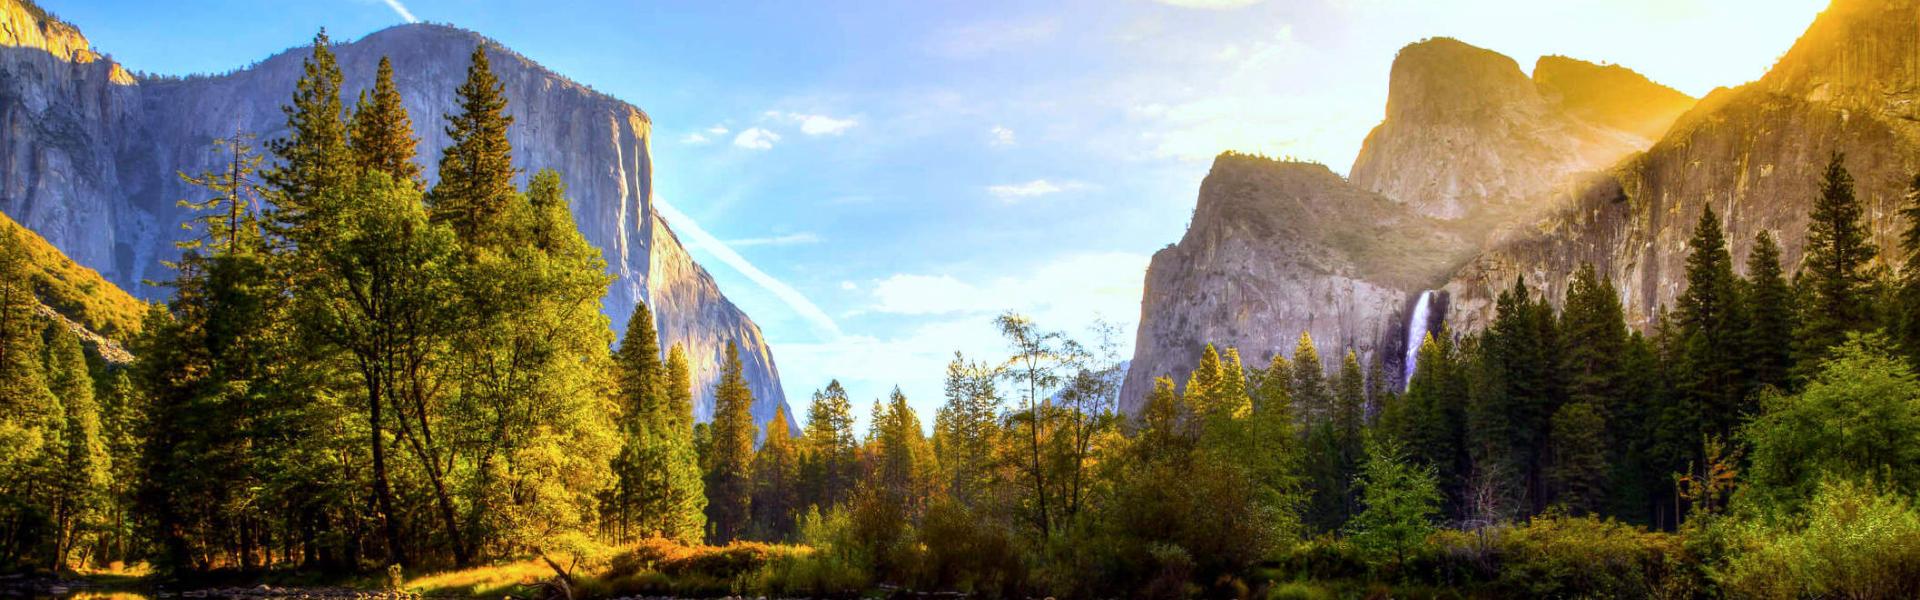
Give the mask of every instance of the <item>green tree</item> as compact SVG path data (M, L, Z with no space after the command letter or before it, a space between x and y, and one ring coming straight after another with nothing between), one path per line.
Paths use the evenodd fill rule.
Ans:
M623 445L612 466L616 483L607 500L606 523L618 541L628 541L641 536L658 536L685 542L698 541L704 528L704 494L700 471L693 453L690 429L685 425L691 416L675 414L668 387L671 376L661 360L652 313L644 303L639 303L629 322L628 331L614 357L620 414L619 425Z
M434 221L449 223L460 239L465 241L484 240L490 237L503 213L507 211L515 192L512 180L517 170L512 166L510 144L506 133L514 118L507 114L503 86L491 70L484 44L474 48L466 79L456 91L457 114L448 116L446 132L451 140L443 152L438 169L440 179L430 194Z
M738 539L745 534L750 520L751 472L757 428L751 416L751 407L755 399L746 384L736 345L729 341L720 379L716 384L714 416L711 428L712 442L706 479L708 502L709 540L722 542Z
M1881 334L1855 334L1834 351L1802 392L1794 395L1771 394L1764 397L1764 411L1743 429L1742 436L1751 449L1745 491L1763 506L1795 510L1813 496L1822 480L1877 480L1909 496L1920 490L1920 421L1920 380Z
M1309 333L1302 332L1291 359L1292 371L1289 387L1294 407L1302 412L1304 418L1310 422L1331 418L1334 404L1332 393L1327 384L1323 365Z
M1710 207L1703 211L1689 245L1687 264L1687 289L1680 298L1676 316L1681 354L1678 385L1684 401L1668 412L1668 418L1680 423L1691 423L1684 438L1697 441L1703 436L1728 437L1743 417L1753 412L1747 397L1749 386L1742 369L1748 351L1743 342L1747 323L1739 294L1739 281L1733 271L1731 257L1717 217Z
M62 447L54 449L57 469L51 482L52 512L55 524L52 563L58 570L68 568L72 550L83 542L82 538L98 527L106 499L103 494L111 484L111 463L101 432L99 408L94 395L94 387L80 342L73 332L57 326L47 348L47 369L49 387L63 412L59 437Z
M1581 265L1571 280L1561 318L1561 330L1565 340L1564 368L1568 376L1568 399L1574 402L1586 402L1603 411L1621 400L1624 375L1620 362L1624 358L1628 339L1628 332L1618 293L1610 279L1601 277L1591 263Z
M358 101L351 122L350 140L356 165L359 169L385 172L395 180L423 185L421 167L415 161L417 142L412 131L412 124L393 79L393 70L389 58L382 56L371 94L363 92Z
M823 510L845 503L851 496L856 478L857 443L854 432L851 403L843 386L835 379L829 382L825 389L814 393L810 404L804 438L806 468L803 477L808 481L806 503Z
M948 365L945 386L946 401L936 413L934 451L944 476L949 494L964 507L972 508L988 494L994 481L993 464L995 446L1000 443L998 416L1001 400L994 382L1000 374L991 366L967 360L958 351Z
M1550 442L1553 459L1548 472L1548 482L1553 494L1553 503L1576 515L1590 514L1601 508L1606 499L1608 469L1606 420L1602 409L1589 402L1577 401L1563 405L1553 416Z
M1874 282L1868 270L1878 251L1863 219L1863 209L1855 196L1853 180L1844 165L1844 155L1835 153L1829 162L1811 212L1804 259L1799 277L1808 292L1802 306L1802 318L1796 331L1795 361L1801 378L1810 377L1828 354L1828 349L1845 341L1847 333L1867 330L1873 327L1872 289Z
M1391 558L1396 568L1404 563L1408 553L1422 544L1436 529L1431 520L1438 514L1442 499L1432 471L1408 461L1398 443L1388 438L1375 437L1368 440L1365 464L1359 476L1362 509L1347 527L1354 545L1370 555L1378 558Z
M1796 317L1794 292L1783 274L1779 247L1764 229L1756 235L1754 247L1747 260L1747 280L1743 294L1749 319L1743 341L1747 354L1743 364L1751 387L1768 386L1784 389L1788 384L1793 368L1794 333Z
M310 221L327 219L321 204L336 203L340 195L352 188L355 175L344 106L340 98L342 75L330 47L330 40L323 29L316 35L310 56L306 59L290 105L282 109L287 115L288 135L269 144L269 148L278 159L278 166L264 173L273 195L267 214L276 232L295 245L311 242L310 236L324 234L324 225Z
M1896 311L1899 316L1893 326L1897 341L1902 345L1911 364L1920 365L1920 175L1916 175L1906 194L1904 207L1901 212L1908 225L1902 236L1901 246L1907 257L1901 271Z
M795 521L800 502L798 485L799 459L796 443L789 433L785 408L776 409L775 417L768 423L765 441L754 457L750 508L752 515L751 529L757 538L774 541L790 539L795 533Z

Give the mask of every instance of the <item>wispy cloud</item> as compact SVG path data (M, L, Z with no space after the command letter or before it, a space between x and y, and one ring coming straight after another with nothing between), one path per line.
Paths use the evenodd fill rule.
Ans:
M711 141L705 134L697 132L687 134L687 135L682 138L682 141L689 144L700 145L708 143Z
M665 200L662 196L656 194L653 199L654 205L671 226L691 240L693 245L704 250L773 295L816 329L819 334L829 340L838 340L844 335L834 320L798 290L761 270Z
M768 150L772 148L775 142L777 142L782 138L779 134L763 128L754 127L742 131L733 139L733 144L738 147L755 150Z
M411 11L398 0L384 0L384 3L400 17L408 23L418 23L419 19L412 14Z
M792 112L768 111L764 115L769 118L798 124L802 133L810 136L831 135L839 135L859 124L858 120L850 117L846 118L838 118L821 114L808 114Z
M706 133L716 136L723 136L731 131L724 125L714 125L706 130Z
M1016 143L1016 138L1015 133L1012 129L999 125L994 125L989 131L991 138L990 145L995 146L1009 146Z
M727 244L734 247L772 246L788 246L814 244L818 243L822 240L818 235L811 232L802 232L790 234L775 236L729 240Z
M1045 179L1036 179L1027 182L1008 184L992 185L987 188L988 193L1006 202L1016 202L1020 200L1055 194L1063 192L1085 189L1088 184L1072 181L1055 183Z

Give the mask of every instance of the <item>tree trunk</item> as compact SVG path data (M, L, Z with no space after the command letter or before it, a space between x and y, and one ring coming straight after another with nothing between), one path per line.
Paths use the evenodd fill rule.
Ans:
M405 565L407 562L386 471L386 458L381 421L381 391L380 378L363 365L363 372L368 388L369 418L375 492L382 514L388 549L388 559L392 562Z

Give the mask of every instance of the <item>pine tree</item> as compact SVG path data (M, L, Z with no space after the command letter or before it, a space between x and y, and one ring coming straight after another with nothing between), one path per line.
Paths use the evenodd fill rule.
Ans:
M752 497L750 503L752 514L752 529L756 538L772 541L786 540L794 534L795 519L800 500L798 491L799 455L788 428L786 410L781 406L767 426L765 442L755 455L752 471Z
M303 74L297 83L292 105L286 107L288 136L270 143L269 148L279 160L279 165L264 174L273 193L270 222L276 232L294 245L306 244L326 232L328 212L352 186L355 175L344 106L340 98L342 76L330 47L330 41L324 29L316 35L311 55L304 63Z
M1896 309L1899 316L1892 325L1894 334L1911 364L1920 366L1920 175L1916 175L1905 196L1905 205L1901 212L1908 225L1902 236L1901 247L1907 256L1902 269Z
M957 351L953 360L948 364L945 385L945 402L936 414L934 451L943 470L949 494L964 507L972 508L988 493L993 481L994 452L1000 438L998 415L1000 400L995 384L998 374L989 366L967 360Z
M73 332L58 327L48 344L47 368L49 389L57 399L62 410L59 438L63 447L53 448L57 470L50 482L53 489L51 506L55 524L52 565L57 569L68 568L72 550L81 540L83 533L96 527L105 501L102 493L109 488L111 459L107 454L101 430L99 407L94 396L94 387L80 342Z
M1552 417L1551 446L1552 462L1547 473L1555 504L1575 515L1585 515L1596 511L1603 505L1607 488L1607 432L1604 414L1600 408L1587 401L1575 401L1562 406Z
M466 80L456 91L459 114L448 115L446 131L450 139L439 163L440 180L429 196L435 221L449 223L461 240L486 245L515 192L512 179L515 175L507 133L514 117L506 114L507 101L503 94L503 86L491 71L484 44L474 49Z
M1855 195L1852 178L1844 166L1844 155L1835 152L1826 169L1821 186L1821 196L1815 200L1811 213L1804 260L1799 278L1809 294L1802 305L1802 318L1796 333L1795 359L1796 375L1803 379L1818 370L1830 348L1843 342L1849 332L1865 331L1873 327L1872 291L1874 282L1868 270L1877 253L1863 218L1863 210Z
M843 504L850 498L856 477L856 438L854 433L851 403L843 386L835 379L829 382L825 389L814 393L810 404L804 436L808 466L809 491L806 498L809 503L823 510Z
M711 428L712 444L707 476L709 539L717 543L738 539L745 534L750 518L751 472L757 428L750 413L754 398L746 383L736 344L729 342L720 380L716 383L714 416Z
M1764 229L1756 235L1753 249L1747 260L1747 277L1744 293L1748 323L1743 342L1748 354L1743 362L1751 386L1770 386L1783 389L1788 385L1792 371L1795 319L1793 291L1783 274L1779 247Z
M1481 341L1484 384L1477 386L1479 397L1473 400L1472 429L1479 454L1475 458L1482 470L1509 473L1518 478L1533 511L1543 509L1546 494L1543 469L1551 416L1560 402L1557 320L1544 300L1534 301L1523 279L1516 278L1514 286L1497 298L1495 320Z
M1291 380L1289 386L1294 407L1302 413L1308 422L1329 419L1333 411L1332 391L1328 389L1323 365L1309 333L1302 332L1292 358Z
M666 365L667 380L665 384L667 405L666 410L669 417L675 420L675 428L683 432L688 432L694 427L693 404L693 385L690 364L682 345L676 344L669 349Z
M1215 346L1210 343L1204 346L1200 359L1189 375L1188 380L1181 393L1201 420L1210 418L1220 401L1216 393L1221 377L1221 358Z
M1570 283L1562 316L1562 331L1565 337L1564 367L1569 379L1568 398L1573 402L1586 402L1603 411L1622 399L1623 373L1620 363L1625 353L1628 336L1623 310L1616 290L1609 279L1601 278L1592 264L1583 264Z
M356 164L359 169L385 172L396 180L423 185L421 166L414 161L417 145L410 118L393 81L393 69L388 57L383 56L380 61L374 85L370 95L364 91L360 97L351 121L351 143Z
M1676 315L1681 347L1680 379L1678 384L1686 399L1681 417L1695 422L1693 439L1703 435L1725 437L1753 407L1746 402L1747 384L1742 369L1746 354L1743 338L1747 323L1738 293L1739 284L1732 268L1732 260L1717 217L1708 207L1703 212L1689 245L1690 253L1687 260L1687 288L1681 297Z
M614 356L619 412L618 425L623 444L611 467L616 481L603 509L605 523L618 541L629 541L641 536L659 536L686 541L699 540L705 499L698 467L693 461L690 431L680 425L686 417L671 414L666 386L669 376L661 359L652 314L644 303L638 303L629 323L628 332Z
M1359 479L1363 509L1347 527L1352 542L1363 551L1378 557L1391 557L1395 565L1403 564L1408 552L1422 544L1435 529L1432 520L1437 514L1442 500L1435 478L1430 469L1409 463L1397 442L1387 438L1375 438L1368 441L1364 466Z

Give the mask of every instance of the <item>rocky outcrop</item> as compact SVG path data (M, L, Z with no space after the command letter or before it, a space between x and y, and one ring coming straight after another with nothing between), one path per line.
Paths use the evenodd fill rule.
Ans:
M1561 57L1542 58L1530 80L1510 57L1447 38L1435 38L1402 48L1393 64L1385 119L1367 137L1351 169L1351 180L1362 188L1374 191L1432 217L1475 221L1486 231L1538 217L1546 207L1539 202L1576 173L1602 168L1647 145L1693 100L1620 67L1604 67Z
M1156 252L1148 269L1134 355L1122 391L1121 408L1136 411L1155 377L1170 376L1182 384L1206 343L1238 348L1249 367L1261 366L1276 353L1291 354L1300 333L1310 333L1330 366L1350 348L1367 361L1378 359L1394 373L1404 353L1404 323L1411 297L1440 283L1448 269L1468 257L1473 249L1457 224L1425 216L1404 205L1352 185L1322 165L1280 161L1231 153L1218 156L1203 182L1189 229L1179 243Z
M1567 278L1582 263L1593 263L1620 288L1630 321L1644 329L1662 307L1671 308L1684 288L1685 245L1704 206L1711 206L1723 221L1737 264L1742 266L1758 231L1770 231L1781 243L1786 268L1795 270L1803 255L1808 214L1831 153L1843 152L1883 261L1900 261L1898 208L1920 162L1920 28L1920 3L1913 0L1836 0L1764 78L1739 88L1718 90L1677 121L1656 145L1627 159L1564 196L1565 208L1531 227L1510 232L1454 275L1446 288L1455 299L1448 319L1458 328L1478 328L1491 317L1493 298L1520 276L1555 300L1562 298Z
M160 262L171 257L183 213L176 202L193 194L174 173L199 171L211 164L210 141L242 130L270 140L285 133L283 112L309 51L299 47L223 75L183 77L134 76L92 51L78 31L21 0L0 0L0 124L8 134L0 155L0 208L79 261L141 297L156 298L165 292L142 282L169 278ZM759 419L768 420L785 399L770 352L756 325L721 294L709 275L682 250L652 207L651 121L640 109L567 79L475 33L446 26L420 24L394 27L334 48L345 76L343 92L349 101L369 85L382 55L393 60L397 83L420 139L419 154L428 174L448 141L441 116L454 110L454 95L475 45L485 45L508 98L515 163L528 173L549 167L562 173L580 231L603 252L615 281L604 300L604 311L621 332L636 301L652 301L664 344L685 344L693 361L700 410L705 413L727 341L740 344Z

